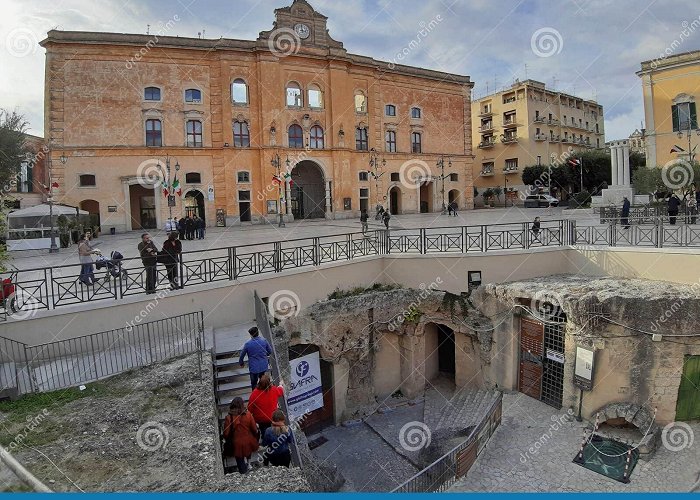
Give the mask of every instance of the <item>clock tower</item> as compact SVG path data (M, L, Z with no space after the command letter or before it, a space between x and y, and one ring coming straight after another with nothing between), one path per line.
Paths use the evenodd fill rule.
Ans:
M335 40L330 36L327 26L327 17L319 13L305 0L294 0L291 6L275 9L275 20L272 30L261 32L257 41L261 45L270 45L276 39L280 37L291 39L298 44L300 50L309 49L316 51L320 49L335 55L345 55L346 53L342 43Z

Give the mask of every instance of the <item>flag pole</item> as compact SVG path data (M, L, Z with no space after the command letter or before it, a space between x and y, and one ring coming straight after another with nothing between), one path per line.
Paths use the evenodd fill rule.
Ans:
M581 156L579 159L579 160L581 172L580 174L581 188L581 192L583 192L583 161Z

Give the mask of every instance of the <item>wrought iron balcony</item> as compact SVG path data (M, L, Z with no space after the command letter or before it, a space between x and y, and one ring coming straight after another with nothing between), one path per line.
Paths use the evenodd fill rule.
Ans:
M517 143L518 141L518 137L516 136L505 136L501 138L502 143L504 144L508 144Z
M542 133L538 134L534 134L536 135L534 137L536 141L543 141L547 140L547 136L545 134L541 134Z
M484 149L494 147L496 141L493 139L489 139L491 140L482 141L479 143L478 148Z

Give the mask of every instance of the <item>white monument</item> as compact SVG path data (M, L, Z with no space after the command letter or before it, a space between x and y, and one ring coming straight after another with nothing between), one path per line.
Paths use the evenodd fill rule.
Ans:
M610 150L611 158L612 181L608 188L603 190L600 196L592 197L591 207L609 206L612 205L621 206L624 197L627 197L631 203L635 203L631 180L629 155L630 153L629 140L622 140L618 141L613 141L607 144ZM641 197L645 199L641 203L646 203L648 197Z

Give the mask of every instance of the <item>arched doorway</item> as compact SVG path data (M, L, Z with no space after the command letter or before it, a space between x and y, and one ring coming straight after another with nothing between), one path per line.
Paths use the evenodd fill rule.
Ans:
M292 213L295 219L306 219L325 218L326 206L326 191L324 175L322 169L313 161L306 160L297 164L292 170L291 174L292 178L291 191L291 205Z
M156 208L156 193L153 186L147 187L140 184L129 184L129 196L131 224L130 225L132 230L153 229L158 228L158 214Z
M187 192L184 199L185 216L197 216L206 222L204 196L199 190L192 190Z
M419 209L420 213L429 213L433 211L433 184L431 181L427 181L420 184L420 195L419 199L420 201Z
M100 227L100 205L98 201L94 200L82 200L79 205L79 209L87 211L90 215L90 222L92 226Z
M402 212L401 203L401 196L402 194L400 188L397 186L395 186L390 189L389 198L389 206L391 215L397 215Z
M461 194L459 190L455 189L448 191L448 203L457 202L458 205L459 203L459 199Z

